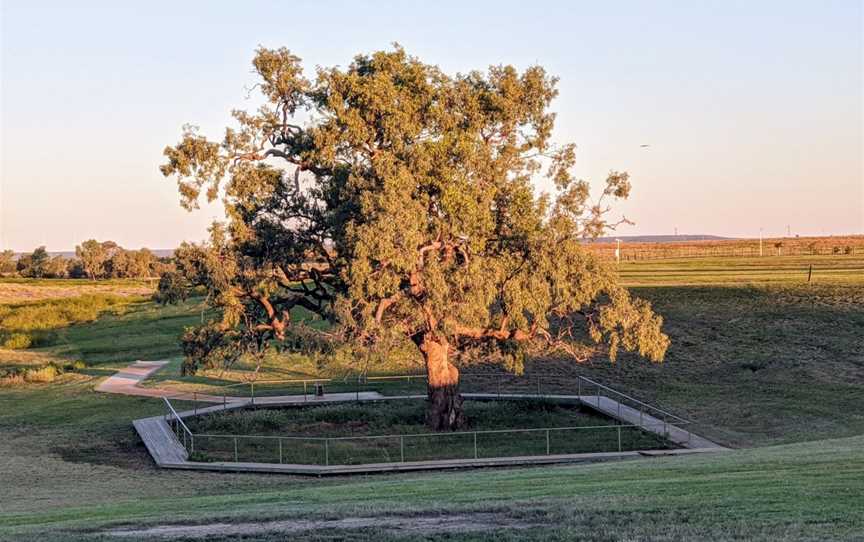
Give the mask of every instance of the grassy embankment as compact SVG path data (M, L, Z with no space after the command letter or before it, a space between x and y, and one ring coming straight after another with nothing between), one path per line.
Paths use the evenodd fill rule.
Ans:
M859 502L864 483L864 436L738 451L712 456L645 460L594 465L314 479L280 476L161 471L153 466L128 424L132 418L159 412L156 400L92 394L93 380L83 375L67 375L62 383L4 390L0 395L0 454L4 459L0 497L0 539L28 541L106 540L103 530L113 527L143 527L173 524L265 523L272 520L288 520L291 525L319 519L327 527L301 533L305 540L355 539L410 540L424 536L437 540L734 540L856 540L864 530L864 511ZM461 513L469 524L491 514L499 528L477 533L453 531L436 535L436 523ZM220 526L207 540L284 540L285 533L256 533L252 525L243 536L229 536ZM373 525L358 530L326 521L360 517L373 518ZM386 526L397 517L426 526L417 531L396 531Z
M861 338L864 334L864 257L844 258L807 257L776 260L757 259L691 260L621 264L621 276L636 294L651 300L656 310L664 316L666 330L673 342L663 365L651 365L627 355L615 366L598 359L582 369L582 373L606 380L660 405L666 405L701 422L707 435L733 445L750 446L864 434L864 412L858 407L864 400L864 355ZM564 371L568 364L560 359L536 366ZM806 275L811 263L814 269L810 284Z

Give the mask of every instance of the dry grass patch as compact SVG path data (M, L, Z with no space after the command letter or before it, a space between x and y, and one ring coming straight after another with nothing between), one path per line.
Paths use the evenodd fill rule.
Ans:
M152 294L154 289L145 283L139 281L99 283L81 280L77 285L76 281L43 279L45 280L22 282L0 281L0 304L7 303L17 303L77 297L95 294L109 294L122 297L144 296Z

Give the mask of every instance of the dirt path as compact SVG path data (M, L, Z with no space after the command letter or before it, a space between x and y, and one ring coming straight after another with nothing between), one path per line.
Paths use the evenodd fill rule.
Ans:
M100 534L118 537L139 539L144 538L204 538L214 536L248 535L275 532L282 534L296 534L325 529L352 530L370 528L407 534L425 535L435 533L461 533L485 531L500 529L524 529L537 526L499 513L472 513L434 516L415 516L411 517L389 516L349 518L330 520L283 520L266 522L232 523L219 523L196 525L164 525L140 529L119 529L104 531Z

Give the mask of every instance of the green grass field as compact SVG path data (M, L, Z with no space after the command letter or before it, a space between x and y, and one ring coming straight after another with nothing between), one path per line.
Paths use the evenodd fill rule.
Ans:
M293 536L316 540L411 540L421 538L433 540L861 540L864 536L864 359L864 259L839 257L659 261L621 263L622 278L663 313L673 345L664 364L654 365L626 356L613 366L600 359L579 367L564 359L533 359L528 371L557 374L563 380L578 374L594 377L700 422L698 432L740 448L723 454L573 466L500 469L313 479L300 477L163 471L155 468L131 427L130 420L163 411L158 400L104 395L91 391L102 377L136 359L176 358L157 378L179 386L212 384L177 377L177 337L184 326L200 321L200 307L194 303L165 309L145 302L129 304L122 314L105 314L95 321L54 330L59 342L34 349L0 351L0 358L81 358L91 367L80 373L62 375L56 382L0 389L0 540L106 540L147 538L154 533L143 531L121 539L106 532L112 528L143 529L174 524L197 525L196 530L172 532L175 539L206 534L209 540L280 540ZM241 534L211 525L226 522L240 526ZM809 285L806 269L815 268Z
M864 511L859 502L864 480L864 436L745 450L711 456L668 458L577 466L484 470L311 479L298 477L162 471L154 467L128 424L132 418L160 412L159 402L147 399L105 396L91 393L92 379L77 375L62 383L4 391L0 396L0 454L4 459L0 497L0 540L113 540L101 533L109 528L232 522L265 522L273 520L330 520L353 517L374 517L378 526L398 517L429 521L434 525L420 535L436 540L642 540L741 540L764 539L811 540L857 540L864 528ZM454 514L476 517L491 513L503 530L462 535L435 534L434 520ZM406 540L419 538L416 532L403 535L381 526L354 530L332 528L303 534L307 540L362 539ZM282 534L252 533L242 540L281 540ZM212 536L207 540L240 540L227 536Z
M864 273L864 256L860 255L838 256L799 256L752 258L707 258L636 261L622 261L618 266L623 281L630 286L659 285L663 286L745 284L774 284L781 283L799 285L807 284L809 275L811 284L861 284Z

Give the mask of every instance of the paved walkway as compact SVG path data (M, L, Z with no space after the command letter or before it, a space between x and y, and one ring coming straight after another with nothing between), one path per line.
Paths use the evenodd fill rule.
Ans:
M160 398L168 398L172 400L223 404L233 404L235 408L249 404L260 405L279 405L318 402L333 402L355 400L372 400L381 399L386 397L377 392L367 392L327 393L323 396L316 396L312 394L300 395L263 396L253 398L246 396L218 395L192 392L180 392L159 388L149 388L141 387L140 383L153 373L168 363L167 361L138 361L106 379L94 389L99 392ZM196 409L193 413L200 413L205 409Z
M166 390L139 387L139 383L145 379L151 374L169 362L166 361L137 361L124 369L109 377L96 387L96 391L101 392L128 395L156 397L164 397L170 394Z

